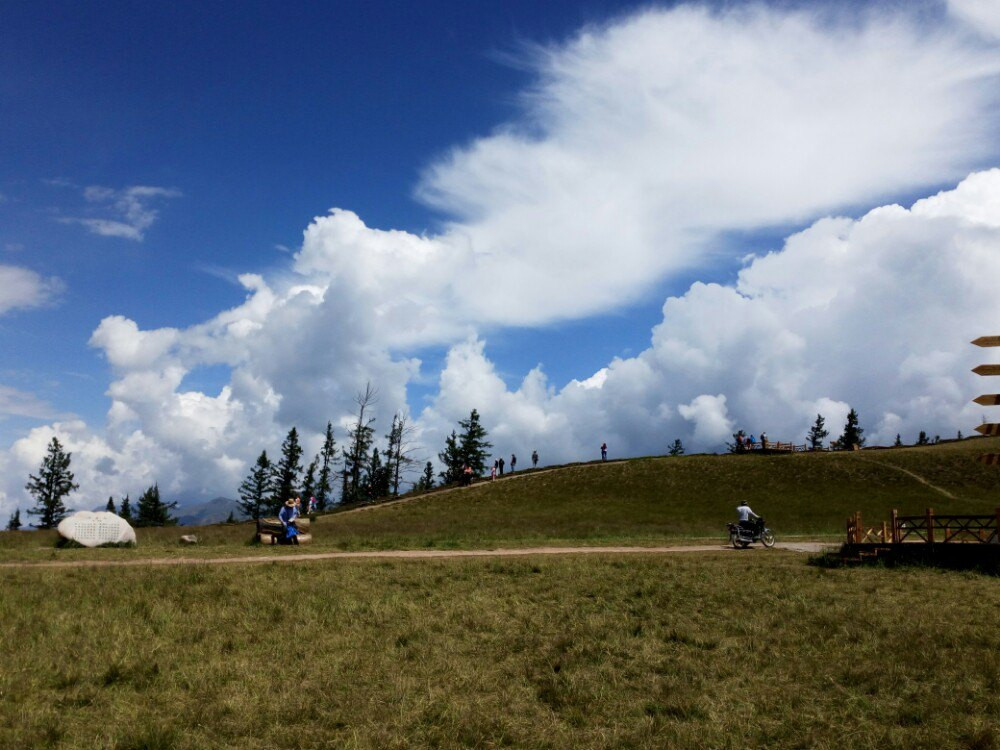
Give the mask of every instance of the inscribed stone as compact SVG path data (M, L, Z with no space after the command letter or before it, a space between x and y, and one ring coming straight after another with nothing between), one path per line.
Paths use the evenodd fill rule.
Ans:
M58 526L58 531L61 536L87 547L95 547L105 544L136 544L135 530L123 519L113 513L102 511L98 512L80 511L63 519Z

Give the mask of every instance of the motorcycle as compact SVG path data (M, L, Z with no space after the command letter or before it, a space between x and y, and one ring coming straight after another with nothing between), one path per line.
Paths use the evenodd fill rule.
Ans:
M776 542L773 532L766 526L763 518L757 518L752 528L745 528L738 522L731 522L727 524L730 541L734 548L745 548L755 542L761 542L765 548L772 548Z

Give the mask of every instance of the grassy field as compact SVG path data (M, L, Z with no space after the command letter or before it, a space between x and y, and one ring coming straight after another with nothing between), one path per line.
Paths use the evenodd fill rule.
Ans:
M940 513L992 513L1000 501L1000 470L977 463L973 457L987 450L1000 450L1000 440L991 437L925 447L875 451L764 456L740 455L649 458L528 473L461 491L432 494L407 502L363 512L322 516L315 527L315 543L298 552L365 549L460 548L539 545L610 544L648 545L724 539L724 523L732 518L738 499L747 499L755 510L764 515L780 539L809 538L842 540L846 517L860 509L869 523L887 518L892 507L915 515L931 505ZM296 549L247 546L253 529L243 525L138 530L138 550L54 550L55 533L0 533L0 561L25 560L295 554ZM203 541L197 548L180 548L178 536L197 532Z
M752 551L683 556L526 558L514 560L360 561L280 566L6 571L0 608L0 747L137 750L475 747L568 748L996 748L1000 706L1000 579L923 569L822 569L791 553Z

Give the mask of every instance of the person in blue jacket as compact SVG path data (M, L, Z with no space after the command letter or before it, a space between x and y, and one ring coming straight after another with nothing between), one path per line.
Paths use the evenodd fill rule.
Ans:
M296 521L299 514L295 500L289 499L284 504L279 512L278 516L285 530L285 542L298 545L298 531Z

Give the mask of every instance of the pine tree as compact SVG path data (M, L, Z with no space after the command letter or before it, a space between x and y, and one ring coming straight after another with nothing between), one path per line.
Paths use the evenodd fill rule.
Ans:
M112 497L109 497L106 507L106 511L114 514L118 514Z
M900 447L902 446L901 435L897 433L894 444L894 447Z
M480 423L480 418L477 410L473 409L468 420L459 420L459 425L463 430L459 444L460 451L464 465L471 467L474 476L481 476L486 468L486 464L492 444L486 441L487 432Z
M269 499L273 491L274 469L264 449L258 458L254 467L239 488L240 499L238 504L244 514L255 521L259 519L268 505Z
M17 531L21 529L22 525L19 508L18 507L10 517L7 527L6 526L7 531Z
M227 524L233 524L237 523L237 521L235 517L234 512L231 510L225 522Z
M929 444L930 441L925 431L921 430L919 433L918 439L916 445L921 446Z
M681 441L678 437L674 442L669 449L669 455L675 457L680 456L684 454L684 449Z
M442 484L446 485L460 481L464 465L464 458L458 442L457 432L453 430L451 434L446 440L445 450L438 454L439 459L446 469L439 473L442 480Z
M387 447L384 452L385 458L385 467L388 479L388 493L398 498L403 473L416 462L409 456L413 449L409 444L408 439L413 430L407 423L407 417L396 413L393 418L393 422L389 434L386 435Z
M388 495L388 473L380 457L380 452L376 449L371 452L369 463L362 480L362 495L369 501L375 501Z
M434 475L432 462L428 460L425 465L423 474L416 484L415 489L422 492L432 489L435 483L434 479Z
M807 438L811 450L821 450L823 447L823 441L829 434L825 427L825 418L818 413L814 424L810 429Z
M301 493L304 504L308 504L310 498L315 496L316 490L316 474L319 457L318 455L308 466L303 480Z
M959 441L963 439L963 436L961 430L958 430L956 439L959 440Z
M321 511L325 510L328 503L332 501L332 480L335 473L334 467L337 462L336 445L332 428L332 423L328 422L323 446L319 455L320 463L320 468L318 482L316 490L317 508Z
M138 527L149 527L172 526L177 524L177 519L170 515L170 511L177 507L177 502L165 503L161 500L158 484L154 484L141 495L137 503L137 514L134 525Z
M46 529L55 527L67 513L63 500L68 494L78 488L78 484L73 482L74 476L69 470L71 454L65 453L57 438L53 437L47 449L47 455L43 458L38 475L29 475L29 481L24 488L35 498L36 506L28 510L28 514L40 516L40 522L34 525L38 528Z
M852 408L849 412L843 434L838 440L839 449L844 450L853 450L855 447L860 448L864 446L865 442L863 435L864 431L859 425L859 417L855 409Z
M364 474L370 462L370 452L373 440L375 418L366 417L366 411L377 402L378 391L368 383L364 392L360 392L354 397L359 409L357 420L348 433L349 447L341 452L345 464L342 470L343 484L341 503L361 502L367 498L361 487Z
M302 452L298 437L297 430L293 425L281 447L282 457L274 467L274 480L272 486L272 493L269 510L273 513L277 513L285 501L294 498L298 492L299 476L303 470L300 463Z
M120 517L129 523L133 523L133 514L128 493L121 501L119 513Z

